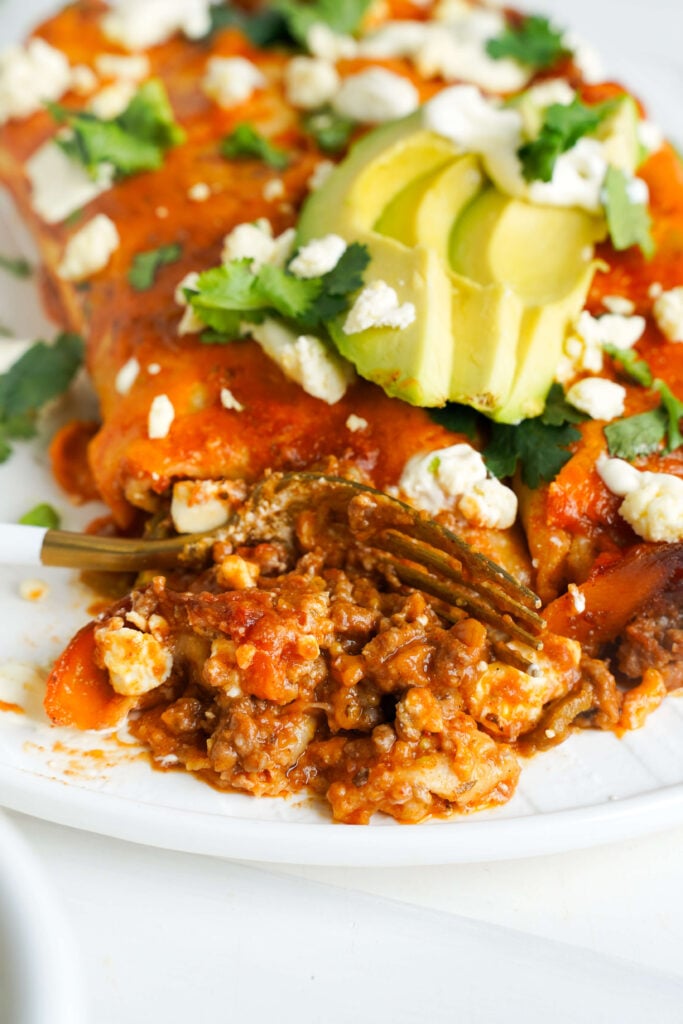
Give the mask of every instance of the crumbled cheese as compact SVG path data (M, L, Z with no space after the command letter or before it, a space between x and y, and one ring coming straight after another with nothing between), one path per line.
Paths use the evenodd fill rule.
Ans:
M574 63L586 83L591 84L596 84L604 81L605 73L602 58L596 49L577 34L572 32L566 32L562 40L563 46L572 53Z
M653 307L654 315L658 326L667 339L673 342L683 342L683 286L679 286L667 291L663 291L656 297Z
M174 294L175 302L185 309L178 327L178 334L182 336L202 332L206 326L198 317L185 294L185 290L194 290L198 289L199 273L194 271L186 274L176 286Z
M599 377L588 377L582 379L573 385L567 393L566 398L569 403L592 418L607 421L611 421L623 414L626 391L624 387L612 381Z
M627 198L635 205L647 205L649 202L649 189L647 184L643 179L633 176L627 180L626 187Z
M327 104L334 96L339 89L341 80L335 66L330 61L316 57L297 56L291 59L285 68L284 79L287 100L294 107L305 110L312 110Z
M12 46L0 55L0 125L12 119L25 118L43 108L45 103L59 100L72 84L72 70L65 55L41 39L35 38L28 41L24 47Z
M143 54L126 56L118 54L101 53L96 56L94 61L97 72L105 78L122 79L129 79L138 82L150 76L151 70L149 58Z
M45 581L38 579L26 579L21 582L19 586L19 595L23 600L31 602L39 602L44 600L49 594L49 586Z
M198 203L207 201L211 195L211 188L206 182L197 182L188 189L187 195L190 200Z
M266 202L274 202L284 197L286 191L284 183L281 178L273 178L264 185L262 193L263 197Z
M576 91L569 84L565 78L552 78L531 87L524 95L539 109L545 109L554 104L565 106L570 105L576 97Z
M468 444L462 443L411 457L406 464L399 482L399 489L414 505L434 515L443 510L453 507L455 500L472 490L474 486L486 480L487 471L481 454Z
M625 316L631 316L635 311L636 306L634 302L626 297L610 295L604 296L602 300L603 306L607 309L609 313Z
M114 251L119 247L120 240L116 225L106 214L98 214L68 240L58 271L59 276L66 280L77 281L85 279L106 267Z
M244 410L245 406L240 401L236 399L231 390L226 387L221 388L220 396L221 404L225 409L240 412Z
M161 367L159 363L150 363L147 367L147 373L153 376L157 375L161 372Z
M290 263L288 269L297 277L307 279L321 276L333 270L337 265L347 248L345 240L336 234L329 234L321 238L313 240L300 248L296 256Z
M224 58L220 57L211 57L207 63L207 71L202 81L202 86L205 93L222 107L229 108L243 103L249 99L254 91L266 85L266 79L255 64L243 57Z
M226 263L236 259L250 259L252 271L267 263L282 268L291 255L295 237L295 229L288 229L277 237L273 237L272 226L266 218L261 218L254 223L246 223L238 225L225 237L221 260Z
M316 164L313 172L307 182L308 191L315 191L321 187L334 169L335 165L332 161L327 160L323 160Z
M218 482L208 480L202 481L185 480L174 483L170 512L176 532L186 534L207 532L223 526L228 520L232 505L224 490Z
M267 319L261 324L251 324L245 328L258 343L264 351L281 369L286 376L297 383L309 394L331 405L341 399L354 378L354 372L351 365L317 337L309 335L298 336L283 325L274 320Z
M649 286L648 291L648 296L652 299L656 299L662 294L664 290L662 285L658 282L654 282Z
M94 72L87 65L75 65L71 71L71 89L79 95L85 96L92 92L97 86L98 80Z
M172 656L156 638L149 634L124 626L112 629L105 627L96 630L96 639L98 650L104 665L109 673L111 686L118 694L128 696L139 696L159 686L167 680L172 668Z
M106 120L113 120L123 113L129 105L137 90L137 85L134 80L122 78L101 90L93 96L88 105L88 109L97 117Z
M517 518L518 502L516 494L508 487L495 478L488 478L477 483L460 498L457 506L459 511L469 522L478 527L490 529L509 529Z
M622 460L603 457L595 464L599 474L609 489L616 494L624 497L619 509L619 514L632 528L636 533L647 541L676 543L683 540L683 479L672 474L640 471Z
M314 56L334 63L343 59L352 59L358 53L358 45L355 39L351 36L334 32L329 26L322 22L317 22L312 25L307 34L306 39L307 48Z
M556 373L556 379L564 384L579 372L599 373L603 366L603 345L609 344L621 350L632 348L640 338L645 330L646 322L642 316L627 316L616 313L610 313L597 318L584 310L577 319L564 344L564 354Z
M243 590L250 589L256 586L260 572L260 567L255 563L248 560L237 554L228 554L221 562L218 567L218 580L223 587L234 590ZM235 651L235 659L239 668L246 669L251 663L256 653L256 646L249 644L240 644Z
M529 199L540 204L582 208L591 213L599 213L602 209L602 193L604 181L608 166L602 143L595 138L582 137L571 149L559 156L555 164L550 182L534 181L527 185ZM525 189L520 185L522 193Z
M353 433L363 431L367 429L369 425L368 421L366 419L355 414L350 414L346 421L345 425L348 430Z
M576 584L570 583L568 586L568 590L574 610L577 614L581 614L585 611L586 605L586 597L579 589Z
M486 99L478 89L470 85L461 85L445 89L423 107L423 119L425 127L450 140L463 152L487 153L499 150L517 151L522 143L522 119L517 110L502 108Z
M331 103L335 111L340 115L355 121L374 124L392 120L412 113L419 105L419 95L414 85L406 78L383 68L375 67L360 72L345 79Z
M407 302L400 305L396 291L381 279L373 282L361 291L350 310L343 326L344 334L355 334L371 328L385 327L399 329L404 329L416 320L416 309L413 303Z
M32 191L32 206L36 213L48 224L58 223L93 200L112 186L114 175L113 165L103 164L99 166L97 176L92 178L85 168L71 159L54 142L48 142L39 148L27 162L26 170Z
M115 379L115 389L118 394L125 395L129 393L139 374L140 370L140 365L138 361L135 357L130 357L119 370Z
M191 39L200 38L208 33L211 27L210 14L211 0L125 0L120 0L116 8L106 13L102 19L101 26L106 37L129 50L143 50L164 42L180 30Z
M637 126L637 135L639 144L649 153L657 152L662 146L664 141L664 136L662 131L658 125L648 120L640 120Z
M153 400L150 407L148 418L148 437L151 439L162 439L168 436L172 424L175 418L175 410L172 403L166 394L158 394Z

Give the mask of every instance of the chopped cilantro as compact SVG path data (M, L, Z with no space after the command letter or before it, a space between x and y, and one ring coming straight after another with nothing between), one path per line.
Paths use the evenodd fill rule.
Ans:
M677 399L665 383L660 380L655 380L653 386L659 392L661 399L661 409L667 419L667 430L666 451L670 452L680 447L683 443L683 437L680 427L680 422L683 417L683 402Z
M220 145L220 152L222 156L231 159L243 159L254 158L261 161L278 170L284 170L290 164L290 158L287 152L273 145L250 124L244 122L237 125L230 135L224 138Z
M610 456L631 460L641 455L652 453L658 449L665 437L667 428L667 418L661 407L651 411L617 420L605 426L604 433L607 440Z
M72 129L67 137L56 139L57 143L70 158L82 164L96 178L103 165L112 166L117 177L124 177L146 170L155 170L162 166L164 151L184 140L185 134L175 120L163 83L157 79L150 79L141 86L123 113L111 120L104 120L87 111L74 112L54 104L48 105L54 118Z
M263 48L280 43L291 43L291 38L284 16L276 10L268 9L250 12L240 10L226 4L210 6L210 15L211 25L209 31L209 36L218 31L233 28L242 32L253 45L259 48Z
M634 202L629 193L629 178L622 170L609 166L603 188L603 200L610 237L614 248L619 252L638 244L645 258L652 258L655 248L651 232L651 219L646 204Z
M308 32L314 24L323 23L336 33L351 33L355 31L372 0L312 0L312 2L301 2L301 0L275 0L274 9L282 15L293 38L302 45L306 45Z
M25 525L31 525L53 529L58 529L61 523L61 518L58 512L49 503L40 503L26 513L19 519L19 523Z
M608 354L623 372L638 383L649 388L653 382L653 377L649 365L643 360L639 359L637 352L631 349L620 349L611 344L607 343L602 346L604 351Z
M444 407L427 409L427 411L431 419L453 433L459 433L471 439L476 437L482 417L476 410L468 406L448 402Z
M348 247L335 268L321 277L301 279L280 268L265 263L253 273L249 259L235 260L204 272L199 277L196 289L187 289L186 295L196 314L214 332L207 340L212 343L240 336L243 322L258 322L268 315L280 316L303 330L324 330L325 321L344 312L349 306L349 295L362 286L362 273L370 260L365 246L354 243Z
M38 412L47 402L64 392L68 387L81 364L83 355L83 342L76 334L64 333L58 336L53 346L39 340L13 364L8 371L0 376L0 462L6 460L12 452L7 439L28 438L35 434L35 423Z
M174 243L161 246L155 249L136 254L133 260L133 264L128 272L128 281L136 291L145 291L152 287L158 271L163 266L177 262L181 256L182 250L179 244Z
M551 67L560 58L566 56L569 52L563 42L563 32L553 27L547 18L535 15L530 15L523 18L517 26L509 26L497 37L488 40L485 51L495 59L511 58L533 69L543 69Z
M522 146L518 152L522 165L524 178L528 181L539 180L546 182L551 180L556 162L559 156L573 147L580 138L595 131L614 104L608 102L590 107L576 98L569 104L552 104L545 110L543 123L538 137Z
M427 467L427 471L432 475L436 477L438 473L441 463L441 458L436 454L430 461Z
M0 268L10 274L18 278L27 278L31 276L32 272L31 264L26 260L20 257L16 258L0 255Z
M489 442L483 454L487 467L492 474L501 478L513 475L520 462L522 480L528 487L537 488L542 480L548 482L554 479L571 456L569 445L580 439L580 433L573 424L587 418L567 403L559 385L553 385L549 394L544 412L539 416L525 420L516 425L492 423Z
M305 115L302 120L304 130L312 136L321 151L330 154L338 153L346 148L355 126L355 122L339 115L330 109L324 109Z

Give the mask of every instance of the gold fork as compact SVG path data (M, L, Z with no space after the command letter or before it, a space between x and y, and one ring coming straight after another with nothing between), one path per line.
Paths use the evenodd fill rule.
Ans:
M401 584L423 592L435 600L438 610L452 621L468 613L530 648L539 649L544 623L538 612L541 599L494 562L476 551L454 533L394 497L353 481L311 473L272 474L253 490L251 496L224 527L205 533L172 536L164 539L112 538L31 527L0 527L0 532L7 529L36 531L42 535L37 564L101 571L133 571L203 566L208 563L213 545L218 539L238 543L278 539L292 545L297 514L306 511L324 515L370 553ZM39 538L32 534L34 549Z

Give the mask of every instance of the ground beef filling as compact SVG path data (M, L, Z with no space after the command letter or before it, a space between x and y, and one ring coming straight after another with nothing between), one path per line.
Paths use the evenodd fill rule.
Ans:
M548 745L547 732L564 739L578 715L598 726L616 692L613 677L587 670L576 641L548 635L526 671L501 659L501 637L495 630L464 614L453 624L424 595L397 586L363 550L342 545L321 547L317 536L310 536L310 548L293 556L277 544L259 544L234 550L217 546L214 566L197 576L156 578L99 619L95 632L96 657L118 691L132 696L131 730L150 750L157 766L189 770L219 789L272 797L308 789L327 798L335 820L364 824L378 810L406 823L507 802L514 791L520 771L513 744ZM117 667L117 651L131 645L139 652L134 675L126 674L129 658ZM554 731L544 724L550 715L557 719Z

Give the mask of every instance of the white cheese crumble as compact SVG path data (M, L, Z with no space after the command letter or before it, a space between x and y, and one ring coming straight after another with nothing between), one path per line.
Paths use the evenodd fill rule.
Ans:
M361 291L350 310L343 326L344 333L351 335L373 328L385 327L403 330L416 320L416 309L414 303L406 302L400 305L396 291L384 281L378 280L373 282Z
M178 327L178 335L183 336L198 333L205 329L206 325L199 318L190 304L185 294L185 289L194 290L198 289L199 273L195 271L186 274L176 286L174 294L175 302L185 309Z
M278 267L284 267L291 254L295 237L295 230L290 228L277 237L273 236L272 226L266 218L260 218L254 223L244 223L237 226L225 237L222 252L222 262L226 263L238 259L250 259L252 271L257 271L262 265L267 263Z
M312 25L307 34L306 39L307 48L313 56L335 63L340 60L354 58L358 51L358 45L355 39L351 36L334 32L329 26L322 22L317 22Z
M223 387L220 392L221 405L227 410L232 410L238 412L242 412L245 407L234 395L230 389L226 387Z
M85 96L92 92L97 86L98 80L96 75L87 65L77 65L72 68L71 75L71 89L79 95Z
M672 474L641 471L620 459L612 459L602 456L596 464L597 471L608 488L613 493L624 498L619 509L619 514L632 528L636 533L647 541L676 543L683 540L683 479Z
M96 630L97 647L105 667L109 673L111 686L118 694L128 696L139 696L161 685L169 677L172 667L172 656L153 635L124 626L112 629L104 627Z
M72 70L65 55L40 38L35 38L28 41L25 46L12 46L0 54L0 125L12 119L25 118L41 109L46 102L59 100L72 85Z
M96 70L102 77L116 79L128 79L138 82L148 77L151 72L150 60L145 54L127 55L101 53L96 56L94 61Z
M274 202L284 197L286 191L284 183L281 178L273 178L264 185L262 193L263 197L266 202Z
M507 529L514 523L517 513L517 498L513 491L488 475L482 455L468 444L462 443L414 456L407 462L399 482L399 489L411 503L433 515L445 510L456 508L472 525L497 529Z
M119 0L117 7L104 15L100 24L106 37L126 49L134 51L141 50L163 43L180 30L192 40L206 35L211 28L210 15L211 0Z
M516 151L522 143L522 118L516 110L503 108L487 100L478 89L470 85L461 85L445 89L423 107L423 125L439 135L450 140L463 152L472 152L484 154L500 149Z
M582 614L586 608L586 598L575 583L569 583L568 587L568 591L574 610L578 614Z
M172 424L175 418L175 410L173 405L169 398L166 394L159 394L152 400L148 416L148 437L151 439L162 439L168 436Z
M206 182L198 182L188 188L188 197L191 201L200 203L208 200L211 195L211 188Z
M307 182L307 187L309 191L315 191L321 187L334 169L335 165L332 161L326 160L321 160L315 167Z
M654 316L658 326L667 339L673 342L683 342L683 286L679 286L670 290L661 292L655 299L653 307Z
M26 170L32 191L32 206L36 213L48 224L58 223L93 200L112 186L114 175L114 167L104 164L99 166L97 178L92 178L84 167L72 160L54 142L48 142L39 148L26 163Z
M289 265L289 269L296 277L308 279L324 275L334 269L343 255L347 248L345 240L336 234L329 234L321 238L315 239L301 247Z
M652 121L646 120L639 120L637 127L637 135L639 144L650 154L656 152L662 147L664 140L664 136L660 127Z
M419 105L419 95L414 85L407 78L376 66L345 78L332 102L333 109L340 115L359 122L375 124L406 116L416 110Z
M153 376L158 375L161 371L161 365L158 363L150 363L146 368L148 374Z
M129 393L139 374L140 370L140 364L136 357L131 357L122 365L117 374L115 380L115 389L118 394L125 395Z
M107 266L114 251L119 247L120 240L116 225L106 214L98 214L68 240L62 260L58 268L58 274L65 280L80 281L98 272Z
M202 82L203 91L220 106L226 108L236 106L248 100L257 89L263 88L266 84L266 79L257 66L244 57L211 57L207 63L207 70Z
M286 96L289 103L294 107L305 110L313 110L326 104L332 99L339 88L341 81L334 64L327 60L317 57L298 56L291 59L285 68L284 79Z
M657 298L662 294L664 290L662 284L658 282L653 282L648 289L648 296L653 300Z
M277 365L287 377L300 385L306 393L331 405L337 402L342 398L355 375L351 365L317 337L310 335L299 336L275 320L267 319L261 324L249 324L245 329Z
M603 296L602 303L609 313L625 316L631 316L635 311L635 303L631 300L625 297L613 295Z
M597 420L611 421L623 414L626 391L624 387L612 381L599 377L587 377L573 384L566 395L567 401L576 408Z
M170 513L176 532L186 534L199 533L216 529L224 525L228 520L231 509L231 503L219 484L213 481L191 481L187 480L174 483Z
M348 430L353 433L364 431L368 428L369 424L366 419L355 414L350 414L347 419L345 425Z
M123 113L129 105L137 91L137 83L132 79L123 78L107 86L94 95L88 105L88 109L97 117L103 120L113 120Z
M599 373L603 366L603 345L609 344L621 350L632 348L640 338L645 330L646 322L642 316L627 316L615 313L609 313L597 318L584 309L576 320L570 333L564 343L564 353L556 373L556 379L563 383L568 381L579 372Z

